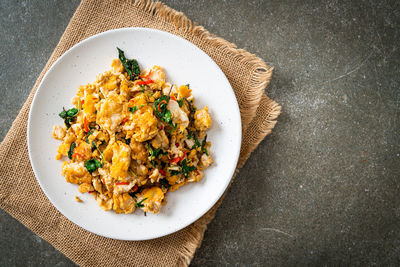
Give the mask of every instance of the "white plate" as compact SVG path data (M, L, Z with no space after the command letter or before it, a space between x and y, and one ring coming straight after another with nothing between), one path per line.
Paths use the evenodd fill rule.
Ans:
M191 224L207 212L222 195L229 183L236 167L241 145L241 122L239 108L233 91L226 77L214 61L195 45L177 36L157 30L144 28L124 28L105 32L91 37L75 45L56 61L44 77L33 100L28 121L28 144L29 154L35 176L44 192L53 205L67 218L84 229L102 236L124 240L144 240L160 237L177 231ZM127 58L136 58L142 69L157 65L164 66L168 80L175 84L189 84L193 90L196 105L201 108L208 104L213 122L213 126L208 134L208 140L212 142L211 153L215 163L205 171L205 176L200 182L188 184L177 191L169 193L167 197L168 204L163 206L159 214L144 214L138 210L132 214L117 214L113 211L105 212L98 206L93 196L78 193L78 185L67 183L61 173L61 161L55 160L56 151L61 142L52 138L52 127L56 124L62 125L63 121L58 115L63 107L72 108L71 99L76 93L78 86L93 82L98 74L110 69L111 60L118 57L116 46L124 50ZM76 203L73 196L79 196L84 203Z

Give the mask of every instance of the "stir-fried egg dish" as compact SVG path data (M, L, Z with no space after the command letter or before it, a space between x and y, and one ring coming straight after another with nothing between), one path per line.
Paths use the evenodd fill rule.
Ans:
M202 179L204 171L213 162L209 152L211 143L207 141L207 132L213 124L207 106L201 109L196 108L190 84L178 86L167 82L163 67L155 66L148 70L141 71L136 60L126 59L122 50L118 49L119 58L112 61L111 70L97 76L95 83L79 87L76 95L72 100L73 108L62 111L59 115L64 121L64 126L55 125L53 129L53 137L62 141L55 159L64 160L61 172L67 182L79 185L78 192L92 194L101 208L106 211L113 210L117 213L133 213L137 207L146 212L158 213L162 205L166 204L167 191L173 191L190 182L196 182Z

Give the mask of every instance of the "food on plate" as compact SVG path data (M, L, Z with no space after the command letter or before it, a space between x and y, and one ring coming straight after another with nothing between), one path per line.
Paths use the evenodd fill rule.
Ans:
M205 169L213 163L210 153L211 144L207 139L207 131L213 126L207 105L200 110L195 106L192 91L189 84L178 86L167 82L163 67L155 66L147 70L141 70L136 59L126 59L123 51L118 48L119 58L112 61L111 70L98 75L95 82L79 87L76 95L72 100L73 108L63 109L59 115L64 121L64 126L55 125L53 129L53 138L63 141L58 148L56 159L64 160L61 172L67 182L77 184L79 193L88 193L94 196L99 206L105 211L113 210L117 213L133 213L137 207L146 212L157 213L166 202L167 192L176 190L190 182L196 182L202 179Z

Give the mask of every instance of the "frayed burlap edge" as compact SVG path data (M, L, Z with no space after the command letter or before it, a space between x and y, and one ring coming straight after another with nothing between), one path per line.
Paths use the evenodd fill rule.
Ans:
M199 38L204 42L206 46L211 46L222 49L224 53L225 53L236 60L247 65L254 74L252 78L250 86L253 89L244 96L243 102L246 102L248 108L240 110L243 124L242 129L244 134L248 126L255 115L263 94L263 91L269 83L272 75L273 67L267 66L265 62L255 55L243 49L238 49L236 45L212 34L202 26L197 25L188 18L182 13L171 8L160 2L154 2L150 0L138 0L132 1L133 5L152 15L173 23L178 31L182 33L190 32L194 38Z

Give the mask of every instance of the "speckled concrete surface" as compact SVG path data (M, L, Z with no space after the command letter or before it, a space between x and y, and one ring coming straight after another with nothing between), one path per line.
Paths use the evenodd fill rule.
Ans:
M192 262L192 266L257 265L400 265L400 127L400 2L396 1L188 1L167 0L167 4L181 11L214 33L256 54L275 67L272 83L267 90L269 95L283 105L283 112L272 135L262 142L237 177L214 220L210 225L202 245ZM4 137L77 6L79 1L59 1L42 0L34 2L18 1L0 1L0 8L0 79L1 83L0 92L0 138ZM73 266L72 262L4 212L0 212L0 266Z

